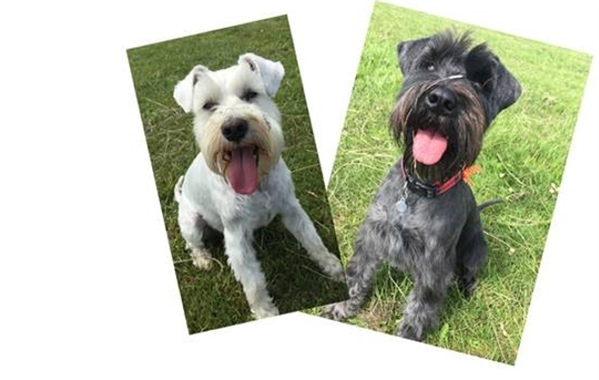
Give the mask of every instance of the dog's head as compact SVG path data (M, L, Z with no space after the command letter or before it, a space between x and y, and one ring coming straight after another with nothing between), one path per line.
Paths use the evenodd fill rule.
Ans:
M251 53L240 56L237 64L228 68L216 71L212 71L201 65L194 67L185 78L176 85L174 92L174 98L183 109L194 114L194 131L196 139L208 167L214 172L225 177L234 190L240 194L252 194L257 188L261 179L266 176L279 159L284 145L280 114L273 100L284 74L284 69L281 63L271 61Z
M469 33L459 36L450 31L426 38L399 43L397 50L400 68L404 76L403 84L390 119L390 127L398 143L403 134L406 150L405 154L415 166L426 168L434 167L448 174L454 173L462 167L471 165L479 154L482 144L483 134L499 112L513 104L521 94L521 86L496 56L483 43L472 48Z

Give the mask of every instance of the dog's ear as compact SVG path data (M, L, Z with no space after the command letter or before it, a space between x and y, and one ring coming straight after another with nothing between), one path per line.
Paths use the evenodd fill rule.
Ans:
M496 57L498 64L496 74L496 87L494 101L495 99L495 104L499 112L515 103L522 93L522 88L520 84L501 62L498 57Z
M397 46L397 54L400 68L403 75L406 76L416 65L417 57L421 55L424 49L430 40L432 38L429 37L425 38L400 42Z
M512 105L521 95L522 89L520 84L501 62L499 58L488 50L486 44L481 44L476 46L470 51L466 57L465 64L467 78L472 81L479 83L491 104L492 117L496 116L499 112Z
M179 81L174 90L173 96L179 106L187 113L191 112L193 104L194 87L198 80L200 74L204 72L208 71L208 69L201 65L197 65L191 70L183 80Z
M251 53L247 53L239 56L239 64L247 64L252 71L257 72L260 76L264 85L267 95L271 97L271 98L275 96L278 90L285 73L283 65L279 62L274 62Z

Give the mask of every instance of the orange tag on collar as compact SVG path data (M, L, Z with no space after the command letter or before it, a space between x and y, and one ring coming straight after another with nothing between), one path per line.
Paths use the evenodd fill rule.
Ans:
M463 170L462 179L470 185L474 185L474 180L470 177L474 174L476 174L480 173L481 169L479 165L473 165Z

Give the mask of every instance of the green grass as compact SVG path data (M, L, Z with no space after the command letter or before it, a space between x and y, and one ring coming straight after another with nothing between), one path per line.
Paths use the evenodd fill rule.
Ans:
M283 16L198 35L128 50L128 54L161 206L175 267L189 332L194 333L245 322L252 319L241 286L235 279L226 261L221 243L210 247L219 264L209 271L202 271L192 265L177 226L177 208L172 195L174 185L198 153L192 132L192 116L184 114L172 97L173 87L198 63L215 70L236 64L238 56L249 51L283 64L287 73L275 98L282 115L287 149L283 156L292 174L299 200L314 222L325 244L333 253L338 254L336 237L319 163L287 18ZM334 282L325 277L289 232L288 233L277 218L270 226L255 233L256 249L268 282L268 288L281 312L285 313L337 301L347 297L346 286Z
M388 134L388 117L402 80L396 57L396 45L400 41L427 36L451 27L459 31L471 29L477 42L487 41L492 49L522 84L524 92L516 104L499 115L486 137L482 153L478 160L483 172L475 176L473 189L479 202L502 197L505 203L486 210L482 216L490 251L488 260L480 276L480 285L473 299L465 301L454 286L450 290L438 330L430 334L427 343L505 363L514 363L553 211L590 63L591 57L580 53L376 2L358 71L328 191L343 260L346 266L351 255L356 232L382 179L401 153ZM388 267L384 267L377 276L373 294L360 315L348 321L352 324L387 333L394 333L412 283L409 278Z

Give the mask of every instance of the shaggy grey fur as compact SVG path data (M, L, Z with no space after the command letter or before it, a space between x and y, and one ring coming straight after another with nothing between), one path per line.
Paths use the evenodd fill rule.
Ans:
M493 119L499 112L515 102L521 91L520 85L495 56L482 44L469 50L470 40L468 35L459 36L446 32L427 38L399 43L398 51L400 66L405 78L395 107L390 119L390 126L396 140L404 139L404 154L392 168L380 186L364 222L358 232L353 254L346 275L350 299L324 308L323 315L338 321L357 314L368 295L378 268L384 260L412 276L415 288L409 294L402 322L398 325L397 335L414 340L424 340L428 331L436 325L447 289L453 279L457 278L459 287L466 297L471 296L476 284L476 274L485 262L487 247L477 205L470 187L462 180L446 192L433 196L425 196L406 181L406 174L426 184L442 183L473 163L481 148L483 135ZM434 125L447 136L449 146L438 164L426 167L416 162L412 156L413 134L420 128L429 128ZM439 88L452 93L458 103L445 113L433 112L424 100L433 91Z

